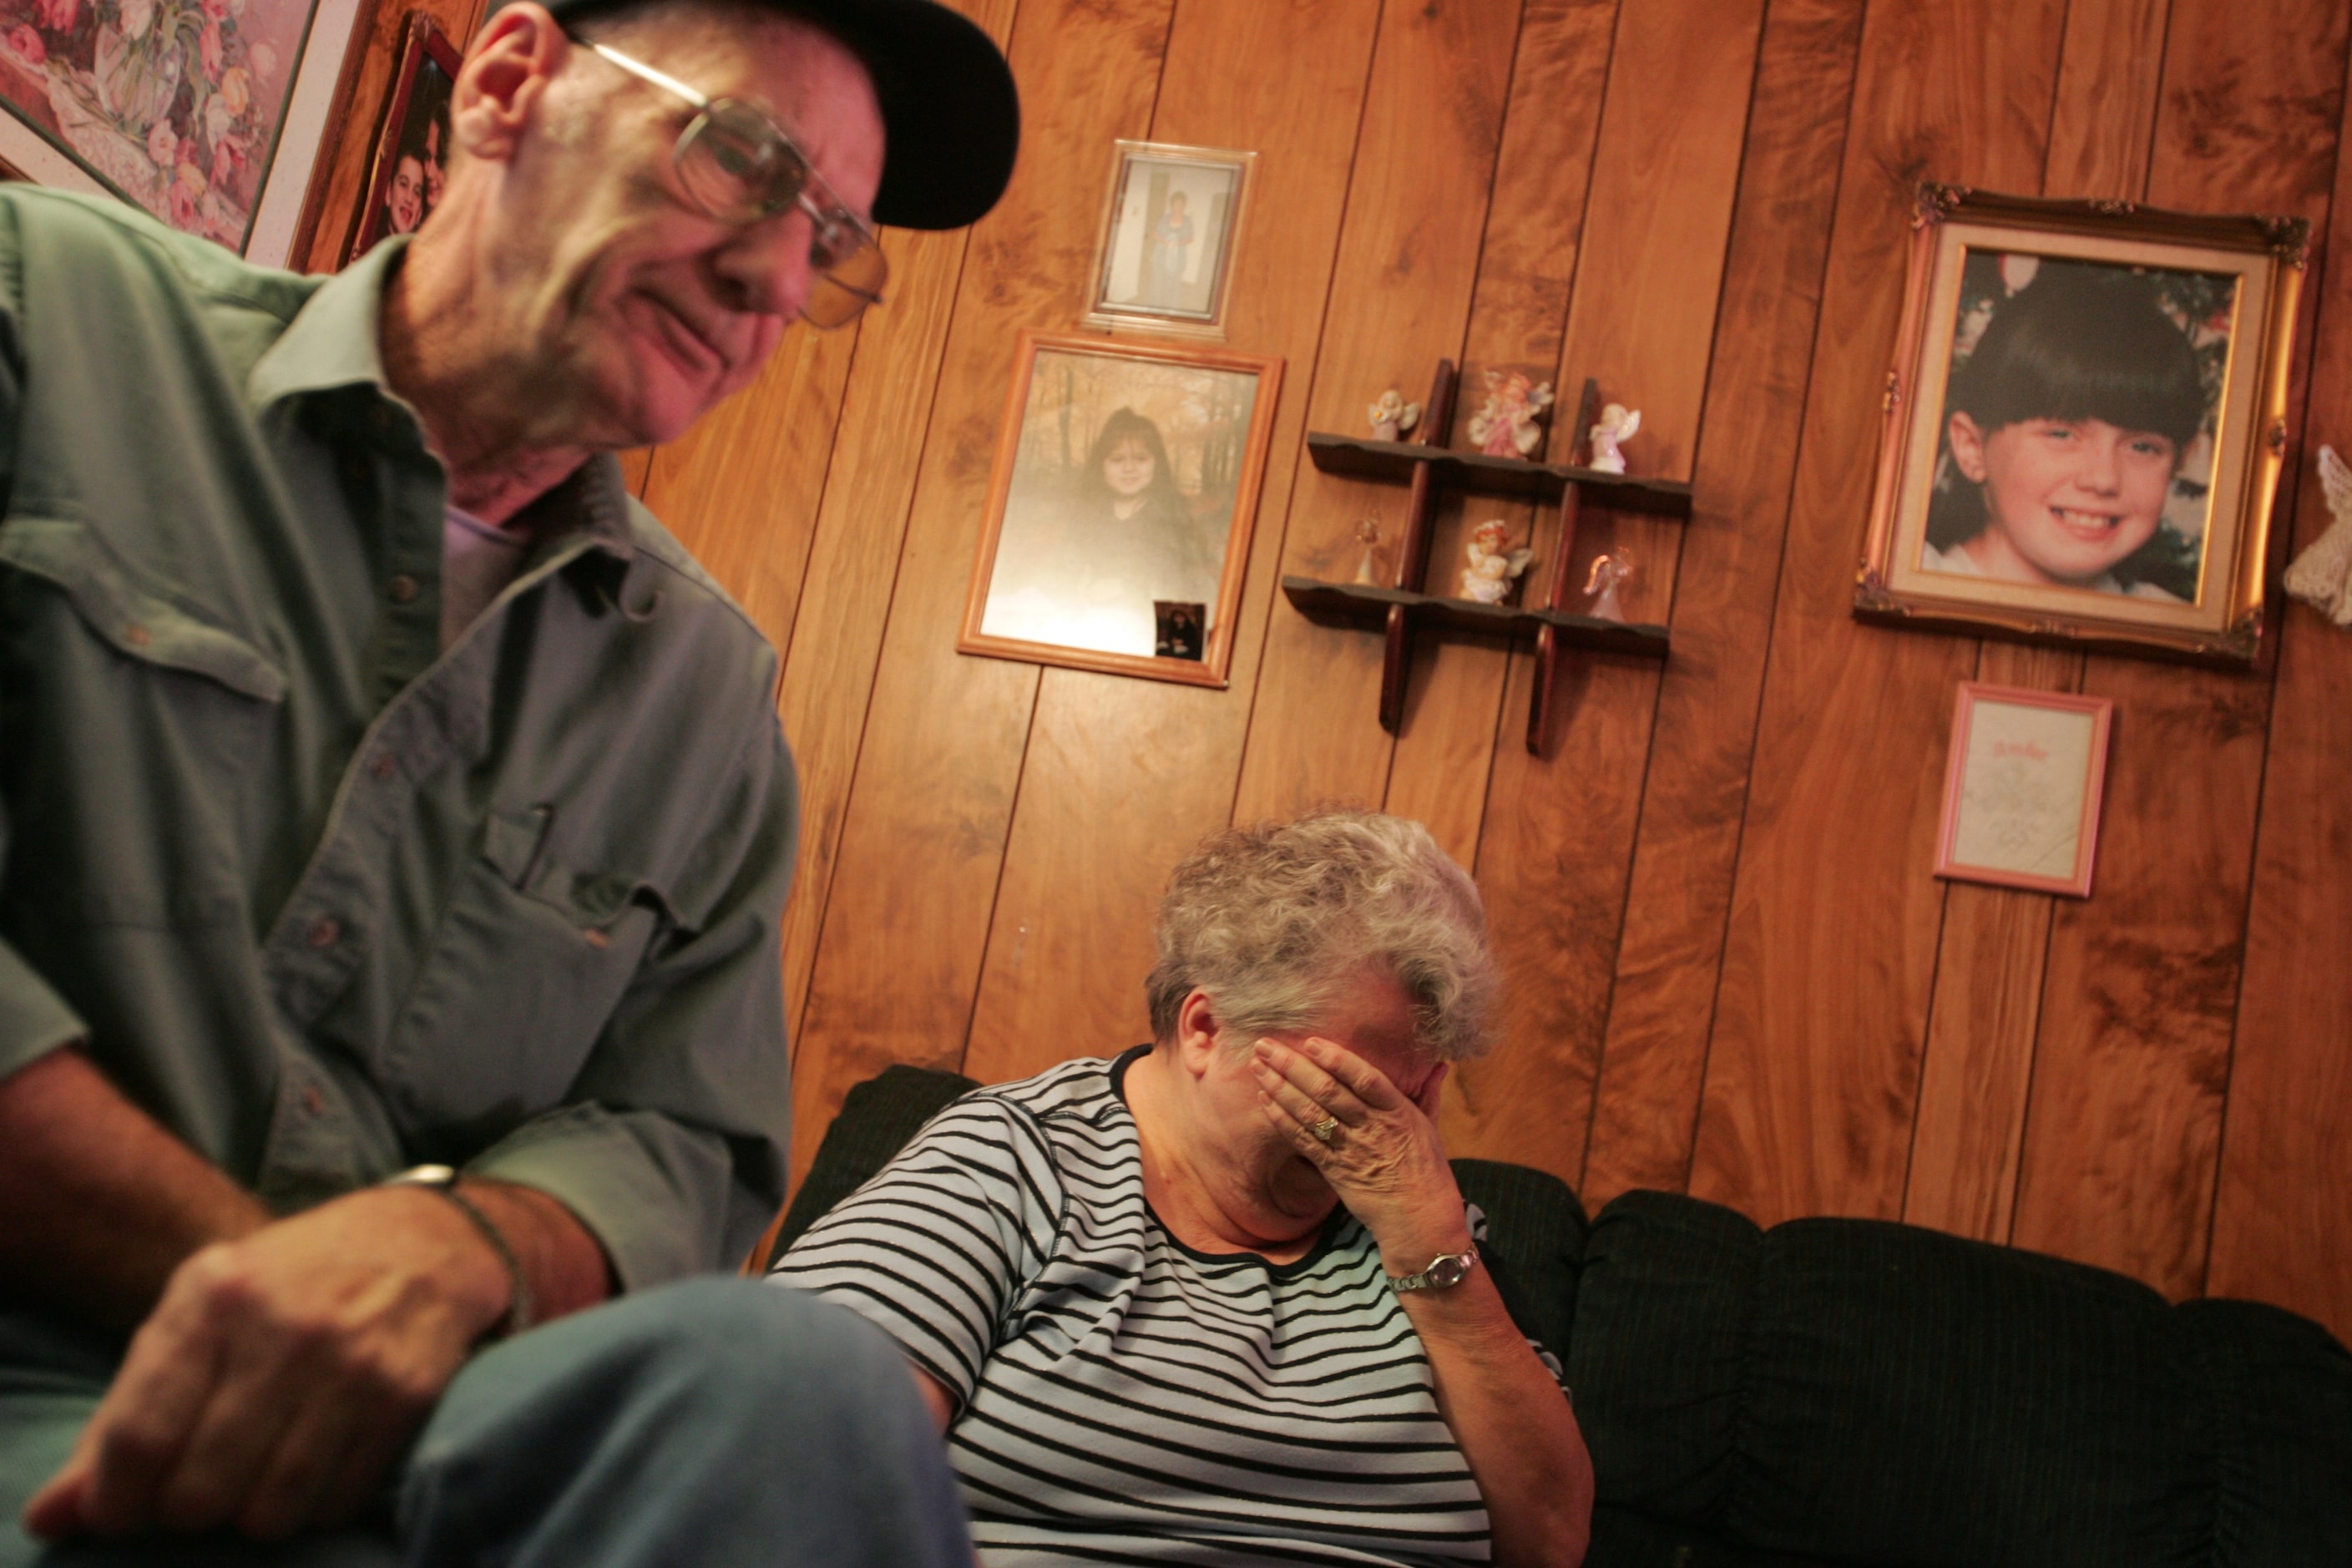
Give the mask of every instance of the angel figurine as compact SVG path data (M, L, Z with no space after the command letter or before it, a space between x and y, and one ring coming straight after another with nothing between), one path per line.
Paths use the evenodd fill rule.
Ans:
M1549 383L1534 384L1525 373L1488 370L1484 374L1488 392L1483 405L1469 420L1468 434L1479 451L1487 456L1528 458L1533 454L1543 437L1539 423L1555 398Z
M1625 557L1602 554L1593 560L1583 592L1595 599L1590 613L1594 618L1622 623L1626 619L1618 595L1618 589L1633 574L1633 563Z
M1353 583L1361 585L1379 585L1375 551L1381 533L1378 524L1373 519L1367 518L1360 521L1355 530L1355 536L1362 547Z
M2330 528L2287 568L2284 582L2288 593L2326 614L2338 626L2352 626L2352 470L2330 446L2319 448L2317 466L2326 502L2334 521Z
M1639 410L1628 410L1622 404L1611 403L1601 411L1599 421L1589 429L1590 458L1587 467L1595 471L1622 475L1627 471L1621 445L1638 432L1642 416Z
M1507 549L1510 529L1505 520L1496 519L1480 524L1473 532L1465 549L1466 563L1460 574L1460 596L1480 604L1501 605L1507 601L1533 556L1530 548Z
M1391 387L1370 406L1369 414L1374 440L1395 441L1416 426L1421 411L1421 405L1406 402L1397 388Z

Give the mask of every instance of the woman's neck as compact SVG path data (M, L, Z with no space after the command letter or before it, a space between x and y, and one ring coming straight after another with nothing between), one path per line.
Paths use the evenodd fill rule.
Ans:
M1146 496L1141 493L1134 496L1115 498L1112 504L1112 515L1118 521L1129 521L1139 514L1145 503Z
M1162 1049L1156 1047L1131 1063L1123 1081L1125 1099L1138 1129L1146 1201L1172 1238L1195 1251L1213 1253L1248 1252L1279 1264L1305 1257L1336 1202L1325 1187L1321 1200L1291 1213L1276 1202L1262 1173L1244 1169L1220 1150L1197 1118L1197 1096L1186 1094Z

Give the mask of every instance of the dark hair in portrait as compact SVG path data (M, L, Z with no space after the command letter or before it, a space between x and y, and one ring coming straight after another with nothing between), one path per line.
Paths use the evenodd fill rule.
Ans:
M2195 351L2188 334L2167 309L2155 279L2118 266L2042 258L2032 281L2011 298L2000 299L1997 256L1970 256L1961 294L1960 313L1990 304L1992 314L1972 353L1948 376L1943 418L1965 412L1986 434L2020 422L2100 420L2117 428L2162 434L2184 455L2205 423L2208 397ZM2160 526L2145 545L2112 568L2118 584L2148 583L2185 600L2195 597L2202 544ZM1981 489L1948 461L1927 521L1927 542L1947 551L1981 531L1989 520Z
M1106 471L1109 459L1120 446L1131 441L1140 443L1152 459L1153 470L1150 484L1142 493L1143 507L1135 514L1170 521L1190 521L1190 510L1177 484L1161 434L1152 420L1124 405L1108 416L1090 448L1085 465L1076 478L1080 500L1108 511L1121 499L1112 487Z

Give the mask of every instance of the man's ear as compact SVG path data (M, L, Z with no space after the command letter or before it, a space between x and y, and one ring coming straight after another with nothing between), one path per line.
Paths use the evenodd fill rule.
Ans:
M572 43L550 12L531 0L515 0L491 16L469 52L452 88L451 117L454 140L470 154L496 162L509 161L548 85L567 59Z
M1969 479L1979 484L1984 481L1987 472L1984 452L1984 433L1970 415L1954 410L1948 420L1948 438L1955 464Z

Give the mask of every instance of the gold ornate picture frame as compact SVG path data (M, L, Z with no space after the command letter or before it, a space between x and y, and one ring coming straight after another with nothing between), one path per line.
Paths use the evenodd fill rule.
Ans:
M1919 188L1911 265L1893 368L1888 373L1876 486L1856 587L1855 615L1873 621L2243 667L2260 651L2269 521L2285 442L2286 377L2309 237L2303 219L2175 214L2121 204L2044 201L1927 184Z

